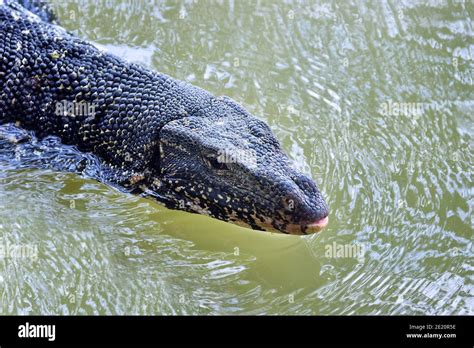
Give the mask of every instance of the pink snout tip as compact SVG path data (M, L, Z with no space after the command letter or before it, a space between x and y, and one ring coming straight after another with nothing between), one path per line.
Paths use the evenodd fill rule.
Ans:
M329 221L329 220L328 216L325 217L313 223L308 225L309 228L314 228L321 229L327 226Z

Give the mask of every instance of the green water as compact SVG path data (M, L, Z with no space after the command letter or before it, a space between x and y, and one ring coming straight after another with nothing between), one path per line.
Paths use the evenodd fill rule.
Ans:
M197 85L219 95L227 95L244 104L252 113L267 121L298 168L314 177L330 206L330 225L322 233L302 238L249 230L196 215L168 210L149 200L123 193L93 180L45 169L21 169L13 159L0 161L0 231L5 247L23 247L23 256L0 257L0 314L454 314L474 314L473 201L472 169L473 159L474 1L348 1L314 2L284 1L194 1L153 3L142 1L66 2L55 0L53 6L63 27L79 36L99 44L117 55Z

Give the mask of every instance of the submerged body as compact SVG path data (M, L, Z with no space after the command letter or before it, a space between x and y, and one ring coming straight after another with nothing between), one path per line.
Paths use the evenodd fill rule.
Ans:
M81 151L93 153L110 169L107 180L154 197L169 208L203 214L256 229L296 234L304 234L318 231L327 224L328 208L313 180L295 170L268 126L227 97L216 97L204 90L135 64L131 64L69 34L62 28L45 22L16 4L0 3L0 123L16 123L27 129L34 130L37 136L56 135L63 143L75 145Z

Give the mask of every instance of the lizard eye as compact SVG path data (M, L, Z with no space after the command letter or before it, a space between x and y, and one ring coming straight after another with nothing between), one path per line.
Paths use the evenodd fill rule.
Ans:
M205 160L208 166L213 169L222 171L225 170L230 170L230 165L229 163L221 162L218 158L209 156L210 157L205 157Z

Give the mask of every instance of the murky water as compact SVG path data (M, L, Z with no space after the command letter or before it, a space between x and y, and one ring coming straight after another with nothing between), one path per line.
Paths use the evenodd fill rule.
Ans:
M218 95L227 95L244 104L250 111L267 121L299 168L315 177L331 209L330 224L324 232L304 238L252 231L201 216L167 210L152 201L133 196L93 180L41 166L46 162L76 163L94 160L58 146L52 141L15 147L0 142L0 231L4 251L0 261L0 314L95 314L474 314L473 180L473 20L473 1L337 1L301 3L297 1L197 1L148 3L136 1L73 2L53 1L54 8L62 25L75 34L99 44L118 55L203 87Z

